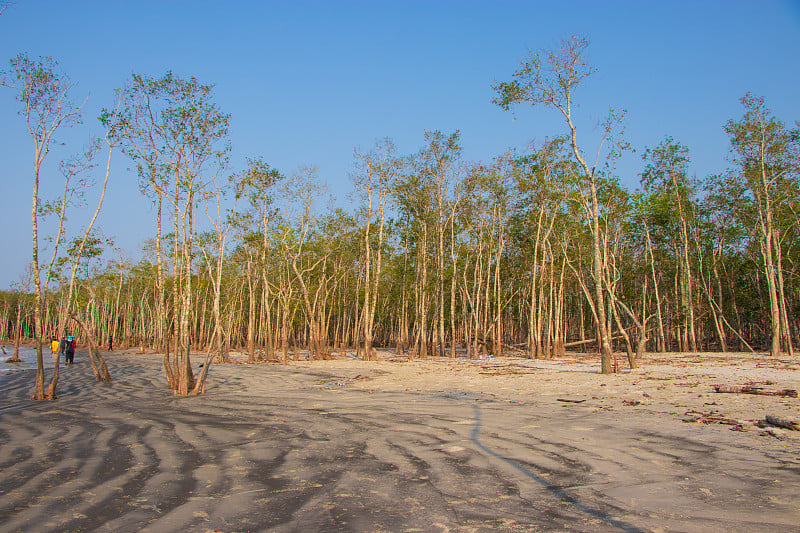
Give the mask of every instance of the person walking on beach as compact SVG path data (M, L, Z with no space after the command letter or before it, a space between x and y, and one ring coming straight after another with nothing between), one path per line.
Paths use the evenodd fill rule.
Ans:
M108 351L112 351L113 347L113 340L112 335L109 335L108 338Z
M57 337L52 335L51 340L51 351L52 355L54 358L59 355L60 347L60 342L59 342Z
M70 335L66 340L66 349L65 364L74 364L74 338Z

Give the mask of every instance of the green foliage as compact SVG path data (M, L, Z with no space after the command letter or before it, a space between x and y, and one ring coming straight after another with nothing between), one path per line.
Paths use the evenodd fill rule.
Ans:
M256 156L239 172L227 169L229 117L213 102L213 86L167 73L159 79L136 74L118 91L119 105L100 114L109 136L136 164L142 189L165 200L182 221L204 195L231 193L243 203L227 217L235 233L228 252L219 251L215 232L199 233L178 224L160 239L167 256L191 244L189 261L202 252L210 260L223 253L220 304L231 338L243 342L250 317L261 328L275 327L284 318L296 343L306 334L312 318L347 329L358 321L365 299L366 262L381 258L376 326L389 340L403 317L409 318L411 330L424 331L452 309L459 325L483 322L493 328L496 316L512 332L503 342L525 342L533 319L563 313L566 337L593 333L589 320L582 333L576 324L588 316L583 288L601 287L646 319L656 314L652 285L657 284L668 331L678 331L687 315L681 297L683 273L691 271L692 302L700 328L712 332L711 318L717 310L750 340L760 337L767 314L758 237L759 207L767 196L772 199L791 309L799 317L800 243L800 132L788 128L768 111L762 98L744 96L744 117L727 123L735 169L699 180L692 177L689 150L670 136L644 151L640 191L626 191L613 167L620 151L629 148L621 138L622 113L612 111L600 125L603 139L595 161L584 162L572 121L571 96L595 70L586 64L587 39L577 36L564 40L558 50L530 53L508 81L494 84L495 104L507 110L523 103L557 109L567 120L565 132L523 152L502 154L487 164L468 164L462 161L461 133L425 132L422 146L411 155L398 155L389 139L380 140L370 152L356 154L354 180L359 201L353 213L323 205L325 190L315 167L304 167L288 176ZM112 263L103 272L87 269L113 243L93 234L84 242L70 240L59 265L80 264L83 274L76 301L88 309L115 294L130 294L130 306L147 321L156 307L155 243L147 243L140 264ZM60 112L58 94L66 86L55 62L46 57L34 62L21 54L3 78L4 84L19 88L18 99L42 108L42 113ZM211 267L185 271L177 260L171 272L166 268L166 287L191 291L192 336L196 336L214 290ZM367 215L366 201L388 193L383 241L378 238L377 201ZM62 175L75 176L90 168L90 157L62 163ZM58 212L67 204L64 199L39 202L40 216ZM211 188L212 178L233 175L221 192ZM166 310L168 322L180 319L178 306ZM596 275L596 245L604 278ZM560 290L567 308L557 310ZM266 319L269 310L282 318ZM632 330L632 321L621 319Z
M551 51L529 52L527 59L521 63L521 68L513 73L511 81L497 83L491 87L499 94L492 102L508 111L513 105L524 102L534 105L543 104L555 106L564 112L568 111L570 94L597 70L589 66L585 59L589 41L586 37L574 35L562 40L559 47Z

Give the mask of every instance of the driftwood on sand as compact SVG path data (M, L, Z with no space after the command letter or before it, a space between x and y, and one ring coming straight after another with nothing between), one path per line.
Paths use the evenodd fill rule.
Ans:
M715 393L732 393L745 394L786 397L798 398L798 391L794 389L770 390L766 390L760 387L750 386L737 386L715 385L713 387Z
M563 402L574 403L582 403L586 401L586 399L577 399L561 398L557 398L557 401Z
M784 419L771 415L767 415L765 419L766 424L773 426L791 430L796 431L800 431L800 422Z

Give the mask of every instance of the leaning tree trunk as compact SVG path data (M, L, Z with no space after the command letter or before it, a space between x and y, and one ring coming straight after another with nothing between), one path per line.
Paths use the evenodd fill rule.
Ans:
M112 379L103 358L98 349L95 337L83 319L77 313L73 312L69 315L74 321L78 323L86 336L89 347L90 362L92 364L95 375L97 381L106 382L111 382Z

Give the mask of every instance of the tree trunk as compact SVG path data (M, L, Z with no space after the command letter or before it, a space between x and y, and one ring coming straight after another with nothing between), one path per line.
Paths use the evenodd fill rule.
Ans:
M91 330L83 319L77 313L73 312L69 316L76 322L77 322L83 331L88 343L90 361L92 364L95 375L97 381L106 382L111 382L112 380L105 362L97 347L97 342Z

